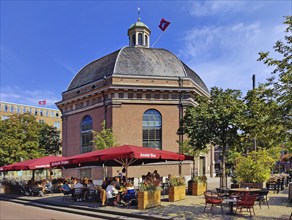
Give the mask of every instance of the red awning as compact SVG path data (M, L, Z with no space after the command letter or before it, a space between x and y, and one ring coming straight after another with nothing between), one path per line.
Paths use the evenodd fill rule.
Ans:
M141 159L158 160L156 159L165 160L172 160L176 161L183 160L191 160L194 158L189 156L169 151L153 149L154 148L149 148L130 145L121 145L123 146L109 148L104 151L104 152L100 154L99 160L102 161L112 160L123 159L129 159L133 158L137 159Z
M57 161L65 157L53 156L44 156L46 157L37 158L30 160L25 161L16 163L14 164L8 165L1 167L0 171L5 171L22 170L32 170L46 168L51 168L50 163L54 161Z
M174 161L193 160L193 157L182 154L178 154L178 153L150 148L136 146L130 145L121 145L123 146L114 147L95 151L69 157L63 160L56 161L51 163L51 167L62 166L66 168L82 166L94 165L98 166L104 164L108 166L116 166L125 165L125 159L131 159L131 163L127 164L137 165L145 163L149 163L160 162L169 160L170 161Z

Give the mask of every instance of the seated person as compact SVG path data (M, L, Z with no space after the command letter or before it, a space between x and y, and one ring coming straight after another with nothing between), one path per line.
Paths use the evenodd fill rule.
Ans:
M87 180L87 186L86 184L87 190L85 190L84 194L84 198L92 198L92 196L94 196L96 192L96 189L94 185L92 180L90 179Z
M114 203L115 207L119 202L120 204L120 196L119 191L115 188L116 186L115 182L113 181L107 186L106 191L106 195L108 200L114 198L115 198Z
M45 185L45 192L47 193L52 192L52 183L48 180L46 180Z
M85 200L84 193L85 191L83 190L84 186L81 182L81 180L79 179L77 179L77 182L74 186L73 184L74 194L75 198L76 196L77 201L80 201Z
M136 194L135 190L133 186L130 182L128 182L125 187L125 194L124 192L123 200L126 202L128 202L133 199L136 199Z
M72 194L73 192L72 188L69 186L71 185L69 185L67 180L65 180L61 188L64 193L67 194Z

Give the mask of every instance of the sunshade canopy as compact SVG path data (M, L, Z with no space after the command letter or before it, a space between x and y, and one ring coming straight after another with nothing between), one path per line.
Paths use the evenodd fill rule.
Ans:
M145 163L150 163L168 161L174 161L193 160L193 157L168 151L158 150L151 148L142 147L130 145L121 145L123 146L114 147L82 154L69 157L63 160L52 162L51 165L52 167L61 166L68 168L76 166L98 165L117 166L122 166L137 165Z
M26 170L33 170L45 168L49 168L51 167L50 163L61 159L65 159L64 157L56 156L46 156L44 157L38 158L24 161L13 164L8 165L1 167L0 166L0 171L9 171Z

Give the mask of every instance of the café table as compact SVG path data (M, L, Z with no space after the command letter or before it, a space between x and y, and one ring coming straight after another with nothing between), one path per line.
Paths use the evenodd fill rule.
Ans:
M237 201L235 197L234 199L224 199L225 202L229 204L229 213L228 211L227 215L235 215L234 210L233 212L234 203L235 205Z
M247 194L259 192L262 190L259 188L231 188L233 189L229 189L229 193L235 192Z

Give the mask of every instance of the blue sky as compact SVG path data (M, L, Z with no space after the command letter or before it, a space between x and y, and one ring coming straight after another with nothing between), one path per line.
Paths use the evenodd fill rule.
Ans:
M214 86L241 90L245 94L252 86L252 75L256 74L257 83L262 82L270 75L271 69L257 61L259 51L273 51L274 42L284 38L283 16L292 14L291 10L292 6L290 0L282 0L249 1L245 0L229 1L104 1L15 1L1 0L1 86L0 97L2 101L31 105L38 105L38 100L47 100L47 107L56 108L55 103L61 100L61 95L67 88L74 75L84 66L90 62L128 45L127 31L131 24L137 21L137 7L141 9L140 15L141 19L151 30L151 45L159 38L162 32L158 27L161 17L172 22L154 47L167 49L174 53L185 63L198 73L209 89Z

